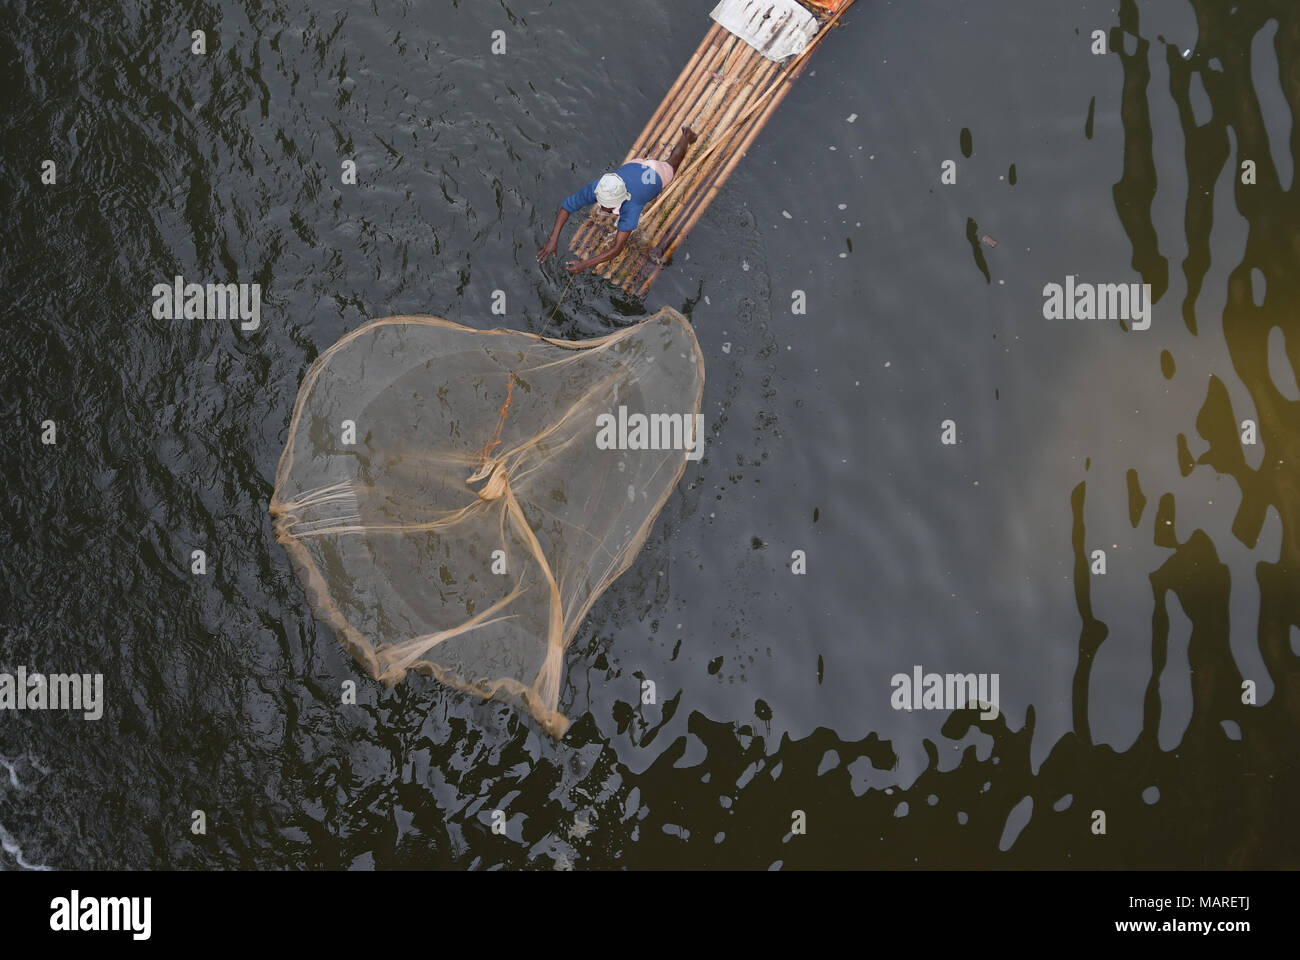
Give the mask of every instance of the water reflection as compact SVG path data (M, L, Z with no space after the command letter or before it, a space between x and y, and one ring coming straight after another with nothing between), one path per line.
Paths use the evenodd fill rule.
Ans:
M563 286L521 267L536 248L534 208L587 157L615 156L661 92L647 79L648 102L608 96L621 79L589 74L579 32L539 12L508 84L465 53L488 32L466 14L398 24L364 11L312 16L289 3L223 8L232 32L204 72L183 48L160 53L151 23L104 26L28 12L21 19L31 103L11 121L17 138L66 141L79 186L27 196L0 261L21 313L4 347L5 369L32 371L12 420L79 423L85 443L52 466L29 446L5 466L16 523L5 526L5 598L33 631L0 651L0 667L92 655L123 694L97 729L0 724L0 757L40 757L51 769L0 777L0 822L27 864L115 866L658 865L1271 864L1295 863L1297 647L1300 642L1300 390L1300 212L1292 185L1300 94L1300 9L1290 0L1123 3L1110 32L1124 140L1113 203L1137 275L1166 306L1181 297L1181 329L1155 323L1129 373L1163 389L1180 425L1122 463L1099 457L1090 435L1062 429L1081 475L1034 487L1060 522L1035 541L1024 517L1008 518L1036 564L1069 558L1077 612L1073 683L1054 703L1044 681L1022 724L956 711L922 747L928 767L903 785L900 769L915 746L871 731L872 718L791 738L779 726L790 705L745 686L765 626L758 594L775 548L700 557L704 540L673 544L681 528L699 526L745 478L786 479L766 462L791 411L775 402L787 334L773 317L780 296L762 258L768 228L725 196L693 237L699 264L712 243L728 257L685 305L734 293L735 317L701 334L729 345L708 358L710 429L740 433L739 455L672 500L616 604L605 604L570 655L572 731L556 745L508 709L413 685L387 693L362 684L356 711L338 710L338 682L355 674L332 637L314 627L264 514L297 377L319 348L371 316L420 311L487 318L490 290L512 271L525 278L510 298L537 301L509 321L539 328ZM673 561L692 572L713 564L697 590L727 593L709 627L736 640L720 673L741 707L701 711L701 689L662 686L657 705L583 686L604 679L637 689L617 656L648 636L679 667L678 587L657 575ZM217 327L106 323L135 309L160 272L259 281L280 298L281 318L255 347ZM1142 609L1117 617L1088 565L1120 491L1120 520L1152 549L1135 576ZM985 206L967 224L961 264L981 290L1016 281L1003 252L981 241L996 219ZM577 287L556 318L563 336L595 336L645 309L619 301L596 317L596 290ZM887 128L935 125L944 105L909 106L916 90L883 86L875 105ZM1069 129L1094 149L1108 136L1106 101L1084 90ZM1120 724L1113 651L1142 647L1130 715ZM673 76L678 54L648 44L624 51L636 77ZM1034 188L1036 154L998 156L1019 196ZM198 587L176 558L212 543L213 585ZM86 66L83 35L101 36L122 76ZM355 153L370 193L346 191L337 180L338 156ZM902 188L882 227L902 237L917 201ZM829 687L847 659L830 645L807 665ZM221 809L206 845L187 836L190 809ZM595 103L616 114L560 151ZM496 105L514 124L463 115L461 102ZM932 240L914 231L897 244L919 260ZM903 135L862 150L912 156ZM854 29L900 12L868 3ZM750 162L765 187L793 175ZM182 37L199 10L169 19L165 30ZM642 24L669 20L666 8L644 8ZM1002 146L976 136L962 156ZM1244 419L1255 421L1258 443L1241 444ZM722 265L753 265L728 285ZM1032 745L1041 715L1050 750ZM800 810L809 833L788 835ZM103 99L81 106L82 83Z

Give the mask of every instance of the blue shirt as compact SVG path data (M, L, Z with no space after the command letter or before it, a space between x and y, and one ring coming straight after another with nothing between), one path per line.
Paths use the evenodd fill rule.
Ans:
M615 171L624 182L631 197L623 202L619 210L617 229L621 231L633 231L636 227L643 207L660 194L663 184L653 169L638 163L627 163ZM598 182L597 178L563 201L561 207L572 214L587 206L596 203L595 187Z

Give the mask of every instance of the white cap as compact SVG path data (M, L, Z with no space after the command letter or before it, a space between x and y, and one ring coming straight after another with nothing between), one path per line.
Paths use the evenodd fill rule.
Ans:
M616 208L631 197L624 181L616 173L607 173L601 177L595 188L596 200L602 207Z

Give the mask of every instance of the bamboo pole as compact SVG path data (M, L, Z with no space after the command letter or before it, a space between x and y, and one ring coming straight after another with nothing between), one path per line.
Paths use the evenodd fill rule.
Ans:
M741 119L741 123L759 108L777 89L782 89L781 82L791 80L800 73L812 53L851 4L840 9L821 29L805 49L787 69L778 84L769 89L760 100L755 102ZM716 149L718 145L716 141L705 150L706 155ZM673 182L665 193L680 186L680 182ZM703 160L703 155L696 160ZM788 82L784 88L788 90Z
M734 62L738 74L754 61L771 62L715 22L705 39L724 34L719 45L705 56L692 77L690 67L681 73L669 94L656 112L657 121L648 124L625 159L625 163L637 157L663 153L665 145L675 140L675 131L695 113L697 126L701 110L710 112L723 85L734 83L735 77L728 77L725 72L720 80L715 74ZM584 256L590 256L592 243L603 233L597 225L601 216L594 211L580 227L570 247ZM610 261L596 268L597 274L604 275L610 271ZM709 131L695 130L706 140ZM704 118L710 122L715 114L711 112ZM652 149L658 137L658 149ZM674 91L679 95L674 102ZM654 206L659 207L657 197Z
M637 295L644 295L665 264L670 261L677 247L695 226L703 212L711 202L763 127L792 88L794 80L800 76L811 53L849 7L850 3L839 9L820 31L813 41L770 89L746 111L737 125L744 122L763 102L768 103L729 157L720 173L703 193L690 216L667 244L638 290ZM709 150L719 146L716 141Z
M714 22L622 162L639 157L658 157L674 139L675 131L689 119L704 148L694 157L688 157L682 169L644 212L638 230L621 256L597 266L596 271L631 294L643 296L706 210L803 71L811 55L854 0L833 0L833 16L826 18L806 49L785 67L770 60ZM576 233L572 247L583 258L593 256L612 236L610 218L594 209Z
M611 269L599 271L602 275L624 287L639 285L642 275L657 264L656 252L672 234L673 225L682 221L720 169L725 154L718 154L705 170L692 158L679 175L693 179L692 187L678 204L663 204L658 197L653 204L653 214L643 215L644 248L624 254ZM710 103L701 123L698 118L694 128L706 144L713 135L727 140L735 138L741 128L732 126L735 117L753 97L761 94L779 66L745 44L748 54L735 61L734 73L727 77L727 83L738 84L738 92L720 103L716 109Z
M642 219L643 248L632 255L625 255L608 270L603 272L614 282L623 284L633 280L653 254L655 248L661 240L666 224L673 219L675 210L664 206L657 198ZM715 109L713 103L706 105L702 124L697 117L695 130L706 143L707 138L719 129L725 131L731 119L753 92L753 87L747 83L739 88L739 93L723 100ZM702 174L692 163L689 168L684 163L679 175L697 178ZM737 74L744 72L750 65L742 61L737 64ZM728 83L738 82L738 75L723 79Z
M703 124L697 116L693 129L700 137L701 149L720 128L725 128L727 112L732 104L743 103L752 95L756 85L761 83L766 73L762 65L772 63L746 45L746 49L752 51L761 64L743 60L737 64L737 74L727 79L729 84L737 84L738 93L722 104L723 110L716 110L705 117ZM677 177L698 178L700 169L696 158L688 155ZM669 216L671 205L664 202L664 194L653 201L656 223L661 224Z
M703 113L694 119L696 126L691 128L698 134L701 144L708 144L714 139L720 130L725 130L729 118L734 116L734 108L739 96L747 86L737 77L730 78L724 77L720 82L720 89L730 88L733 92L720 103L716 108Z
M642 147L647 153L662 152L664 139L672 139L672 134L683 125L696 107L702 106L714 91L714 85L722 82L713 75L718 72L732 49L737 38L729 34L729 40L723 42L716 54L706 65L687 94L668 113L661 124Z
M685 96L666 111L665 123L661 123L660 132L665 129L671 129L674 122L683 122L688 108L701 99L708 88L708 81L731 48L729 44L725 41L718 46L711 49L704 60ZM570 243L571 250L586 259L595 254L597 248L604 245L599 240L603 232L598 225L602 214L593 209ZM624 162L637 154L631 152ZM597 273L603 275L604 271L598 268ZM738 39L728 33L731 40Z
M765 111L730 157L722 170L695 205L689 217L674 234L659 256L659 260L663 263L671 262L677 248L695 226L705 210L711 203L755 138L766 124L771 115L788 94L791 88L788 81L771 101L771 110ZM662 268L660 264L643 284L643 291L647 290Z
M620 257L601 265L604 269L603 274L606 278L622 286L638 272L651 254L651 248L643 243L639 243L634 251L630 244Z
M676 230L657 256L658 261L640 286L639 295L645 294L664 265L671 262L678 247L691 231L727 180L754 140L791 89L791 80L797 78L797 74L788 78L770 102L769 108L763 111L725 162L718 174L692 205L689 215Z
M724 41L723 28L717 22L713 22L711 29L707 32L698 50L679 75L652 117L643 128L628 153L628 159L638 155L638 151L648 150L654 133L659 127L665 114L675 104L682 93L699 75L707 58L706 49L711 46L720 47Z
M665 213L664 236L656 237L657 242L662 242L673 226L692 207L702 188L707 187L725 154L719 154L717 159L705 157L702 166L700 158L695 158L692 175L695 179L694 189L678 205L664 204L662 208ZM744 88L737 98L729 115L733 117L749 103L753 97L765 92L777 65L765 60L773 69L761 71L758 84ZM724 118L721 135L722 141L733 140L744 128Z
M752 49L735 35L729 37L727 53L716 66L710 78L710 84L696 103L684 105L685 109L677 122L661 131L661 147L663 138L673 139L678 128L689 122L694 130L703 117L706 120L713 115L720 94L732 85L742 63L747 60L746 53Z
M710 76L724 55L725 43L711 49L702 63L702 68L698 70L683 102L694 102L700 95ZM586 221L582 224L569 245L572 250L585 258L590 256L592 252L581 252L589 250L591 244L599 233L596 224L599 215L594 209ZM667 113L676 116L683 114L681 102L669 107ZM624 162L637 154L631 152ZM679 75L679 81L685 79Z
M680 220L681 207L690 205L698 194L700 186L706 185L714 171L693 166L689 169L684 169L681 175L692 178L694 182L692 190L681 196L678 204L657 205L650 223L645 224L646 255L638 260L637 267L654 255L655 251L669 234L672 224ZM729 119L733 117L743 101L752 94L752 88L742 87L742 93L729 102L728 110L716 119L711 119L709 129L726 128ZM631 271L634 264L627 264L626 269L615 271L612 278L618 281L624 280Z
M586 218L579 226L570 244L571 251L585 258L588 254L582 252L596 241L603 231L600 224L604 215L593 209L588 214Z
M692 76L708 47L717 40L717 32L723 28L715 21L712 28L705 35L672 86L668 91L634 143L629 157L633 155L647 135L658 123L673 101L688 77Z

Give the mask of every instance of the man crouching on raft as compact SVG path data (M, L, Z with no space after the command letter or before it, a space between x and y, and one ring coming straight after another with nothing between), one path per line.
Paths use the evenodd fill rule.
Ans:
M596 202L605 212L618 212L617 234L613 247L604 253L585 261L568 261L565 266L569 274L576 274L617 257L625 249L630 233L637 227L642 209L659 195L672 180L684 157L688 146L698 138L688 125L681 128L683 136L666 162L644 158L630 160L614 173L607 173L588 184L562 202L550 237L537 254L539 264L556 253L561 231L570 215Z

